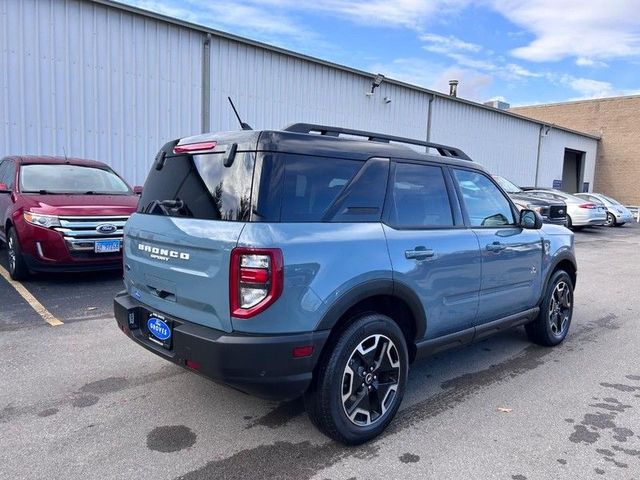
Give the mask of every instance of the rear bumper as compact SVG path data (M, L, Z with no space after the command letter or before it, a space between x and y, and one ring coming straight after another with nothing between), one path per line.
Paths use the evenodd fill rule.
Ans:
M262 335L231 334L168 316L173 321L172 346L169 350L147 339L146 328L143 324L148 310L124 291L114 298L114 311L116 320L121 330L135 342L159 356L180 366L187 367L187 359L191 365L190 369L213 380L249 394L271 399L284 400L297 398L307 390L312 378L312 373L330 331L324 331L272 336ZM313 355L303 358L293 358L292 352L295 347L313 345Z
M584 213L580 212L571 216L573 226L600 226L605 225L606 221L606 214L596 214Z

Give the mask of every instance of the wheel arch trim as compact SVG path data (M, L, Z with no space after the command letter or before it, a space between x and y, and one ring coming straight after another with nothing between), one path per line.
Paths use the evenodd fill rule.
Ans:
M422 303L416 293L404 284L390 279L378 279L364 282L350 289L333 302L316 326L316 330L329 330L333 328L347 311L355 305L370 298L383 295L397 298L405 302L413 315L416 333L414 341L418 341L424 337L427 327L427 318Z
M556 256L553 261L550 265L545 275L543 286L541 290L540 298L538 303L538 307L542 303L549 284L549 282L553 274L561 263L566 262L570 263L574 270L574 278L572 278L574 290L576 284L578 268L577 267L577 263L575 257L572 252L564 251Z

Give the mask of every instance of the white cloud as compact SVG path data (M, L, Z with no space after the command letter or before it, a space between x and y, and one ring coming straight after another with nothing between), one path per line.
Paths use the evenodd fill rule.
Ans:
M525 77L538 78L543 76L543 74L532 71L517 64L511 63L507 63L504 67L507 73L516 77Z
M427 44L422 47L426 50L437 53L448 53L460 51L478 52L483 48L479 45L464 41L454 36L443 36L435 34L423 34L418 38Z
M572 100L578 100L611 97L618 96L635 95L640 94L640 90L626 89L619 89L613 86L610 82L575 76L566 74L560 75L550 73L546 75L548 80L554 84L567 87L577 93L577 96L569 99Z
M566 0L492 0L492 6L510 21L533 34L536 38L527 45L515 49L511 52L517 57L532 61L555 61L573 57L597 60L628 57L640 55L640 6L637 0Z
M480 71L455 66L451 67L435 64L422 58L399 58L388 64L378 63L370 66L369 70L382 73L388 77L448 94L449 89L448 82L452 79L459 79L458 95L462 98L478 101L485 99L487 92L493 81L492 76Z
M585 78L576 78L568 77L564 80L571 88L580 94L583 98L595 98L611 96L615 95L615 91L610 82L601 81Z
M322 40L313 32L282 11L270 11L258 5L252 5L251 1L241 2L230 0L211 2L205 2L197 0L182 0L178 3L174 0L128 0L133 4L141 8L194 23L204 25L232 33L249 36L253 38L278 45L298 44L319 45L327 45L327 42Z
M579 66L597 68L604 68L608 67L608 64L602 61L596 60L586 57L578 57L575 62L576 65Z
M426 22L435 17L455 12L467 5L472 0L396 0L392 1L384 0L318 0L310 1L288 0L252 0L264 4L268 4L272 6L285 7L292 9L321 11L325 14L338 17L358 23L370 24L388 27L407 27L421 32Z

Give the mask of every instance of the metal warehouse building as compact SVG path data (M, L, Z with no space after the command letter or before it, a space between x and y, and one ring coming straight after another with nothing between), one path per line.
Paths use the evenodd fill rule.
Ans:
M280 128L295 122L320 123L429 140L462 148L476 161L519 184L549 186L561 179L565 190L575 190L594 183L597 137L386 78L370 96L374 75L105 0L1 0L0 13L0 157L9 154L44 154L76 156L107 161L131 183L142 183L159 147L170 139L206 131L232 130L239 128L226 99L231 95L245 120L255 128Z

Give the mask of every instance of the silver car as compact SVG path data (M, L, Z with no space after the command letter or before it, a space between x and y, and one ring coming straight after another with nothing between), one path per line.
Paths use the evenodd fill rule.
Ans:
M574 195L590 202L603 204L607 212L607 217L606 226L621 226L628 222L630 222L634 220L632 213L624 206L616 200L603 194L595 193L578 193Z
M607 211L603 204L599 202L597 203L589 201L585 201L585 199L554 189L540 189L536 190L530 190L526 193L550 200L559 200L564 201L567 207L567 222L566 227L574 229L579 229L585 226L601 226L606 224L607 218Z

